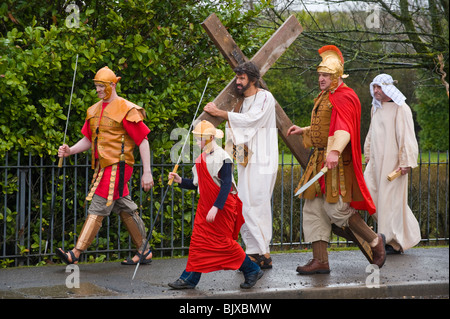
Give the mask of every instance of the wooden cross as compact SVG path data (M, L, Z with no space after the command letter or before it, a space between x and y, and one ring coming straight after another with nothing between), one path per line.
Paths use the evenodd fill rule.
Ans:
M291 16L272 36L258 52L252 57L251 61L259 68L261 77L260 83L262 88L267 90L267 86L262 79L262 77L298 36L303 30L295 16ZM231 67L234 68L240 64L249 60L239 48L217 16L213 12L202 24L202 26L223 55ZM303 147L302 137L298 135L286 136L287 131L293 124L277 101L276 104L276 120L278 131L284 141L300 164L305 168L309 157L309 151ZM220 93L213 102L222 110L230 111L243 101L243 98L237 95L234 90L235 79L233 79ZM204 111L199 117L199 120L208 120L216 126L225 120L224 119L212 116Z

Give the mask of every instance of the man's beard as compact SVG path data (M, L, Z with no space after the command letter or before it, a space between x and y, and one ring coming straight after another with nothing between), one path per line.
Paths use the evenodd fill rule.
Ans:
M238 95L243 96L245 91L250 87L250 82L247 82L249 83L245 86L240 85L236 84L235 85L235 91Z

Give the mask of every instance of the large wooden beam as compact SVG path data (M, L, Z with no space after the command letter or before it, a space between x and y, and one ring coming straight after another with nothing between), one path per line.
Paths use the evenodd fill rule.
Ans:
M295 16L291 16L272 36L258 52L254 56L251 60L259 69L262 77L293 42L303 30ZM248 60L221 22L215 14L211 14L202 24L204 29L232 68ZM292 152L294 156L305 169L308 160L309 152L303 146L302 138L298 135L290 136L286 135L287 131L293 124L285 113L281 106L276 101L276 118L278 131L283 140ZM242 102L242 98L234 93L234 78L220 93L213 102L222 110L230 111ZM204 119L209 121L218 126L224 119L211 116L204 111L199 117L200 121ZM262 88L268 90L266 83L261 79L260 83Z

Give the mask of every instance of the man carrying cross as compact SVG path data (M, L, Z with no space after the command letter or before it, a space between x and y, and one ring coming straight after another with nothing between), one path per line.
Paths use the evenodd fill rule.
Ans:
M361 108L359 99L354 91L343 83L344 59L339 49L332 45L322 47L318 52L323 59L317 69L319 77L319 85L321 92L316 99L311 118L311 126L303 128L294 125L288 130L288 134L301 134L306 147L313 147L309 162L299 183L299 187L305 184L319 173L325 166L329 170L301 194L305 200L303 211L303 227L306 241L312 242L313 258L306 265L297 267L297 273L303 274L330 273L327 249L333 224L339 228L345 227L368 243L368 249L373 258L371 262L382 268L385 261L384 235L375 233L364 221L356 210L366 210L371 214L375 213L375 206L365 183L361 163L360 124L360 116Z
M204 111L211 115L228 120L227 136L231 136L236 152L240 149L244 149L245 159L238 160L238 191L243 204L243 214L245 222L241 229L241 234L246 247L246 254L263 269L272 268L269 245L272 237L271 199L277 174L278 162L278 145L275 110L275 100L271 92L259 88L260 72L253 62L244 62L234 69L236 74L235 83L236 92L244 97L243 105L233 113L218 109L212 101L205 106Z

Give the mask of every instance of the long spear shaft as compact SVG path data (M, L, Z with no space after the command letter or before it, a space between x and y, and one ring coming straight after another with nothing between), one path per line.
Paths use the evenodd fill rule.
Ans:
M63 161L63 157L62 157L60 158L59 158L57 174L56 175L56 187L54 191L53 191L51 203L51 216L47 239L45 246L44 255L46 254L48 246L48 243L51 238L51 231L53 223L54 215L54 205L56 193L56 191L58 188L58 184L60 172L60 168L62 167ZM78 53L76 56L76 61L73 78L70 98L69 105L66 122L64 135L63 142L63 146L65 143L70 113L73 94L76 74L77 70L78 57Z
M75 80L76 75L78 58L78 53L76 56L76 61L75 68L74 72L72 85L70 98L69 105L66 122L65 128L63 141L63 145L65 144L67 133L68 126L71 108L73 93L74 88ZM61 168L63 163L63 158L62 156L59 160L58 167Z
M199 102L191 124L186 138L182 148L176 164L172 172L176 174L182 154L187 141L188 140L195 121L196 120L198 111L203 99L203 97L207 88L210 78L208 78ZM153 221L147 237L145 245L142 247L146 248L152 235L153 229L157 219L163 206L164 201L170 186L172 185L173 179L170 179L163 195L160 206ZM131 280L134 280L136 274L143 257L145 251L142 251L139 260L137 264L133 275Z

